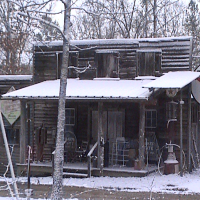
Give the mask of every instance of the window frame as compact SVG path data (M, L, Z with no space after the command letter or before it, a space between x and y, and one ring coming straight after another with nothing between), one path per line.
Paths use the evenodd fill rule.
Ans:
M75 124L75 108L65 108L65 126L74 126ZM70 114L72 115L67 115L66 111L70 111ZM68 122L70 123L67 123ZM72 122L74 123L71 123Z
M154 76L160 73L161 73L162 65L162 50L160 49L143 49L141 50L137 50L137 76Z
M145 112L145 128L156 128L157 126L157 110L155 109L146 109ZM152 113L151 114L151 117L149 118L148 116L147 118L148 112ZM153 112L155 112L155 118L153 118ZM147 124L149 124L148 121L150 120L150 126ZM154 122L155 119L155 125L153 124Z
M18 128L14 128L9 126L5 126L5 130L7 139L9 145L19 145L20 143L20 128L16 127Z

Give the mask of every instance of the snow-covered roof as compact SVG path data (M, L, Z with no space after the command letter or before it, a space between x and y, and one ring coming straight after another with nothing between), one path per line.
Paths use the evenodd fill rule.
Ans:
M140 99L147 100L152 93L146 88L142 88L142 86L148 83L153 80L125 80L105 78L100 78L102 79L96 78L98 79L90 80L68 79L66 94L66 98L71 99ZM2 95L3 98L12 98L27 99L31 98L35 99L39 98L40 99L57 99L59 96L59 92L60 80L52 80L50 81L46 81L21 89Z
M178 37L172 37L154 38L148 38L130 39L94 39L76 40L70 40L70 44L73 46L80 45L86 46L84 45L98 45L115 44L125 44L129 45L134 44L138 44L141 42L155 42L166 41L183 40L187 40L193 38L190 36L182 36ZM34 45L37 46L62 46L63 42L62 40L57 40L59 41L43 42L35 42Z
M84 46L89 45L97 45L116 44L114 45L118 44L120 45L121 44L128 45L135 44L139 44L138 40L136 39L87 39L83 40L70 40L70 44L73 46L80 45ZM37 42L33 45L36 46L59 46L63 45L63 41L61 40L56 40L58 41L44 42Z
M32 80L32 75L0 75L0 81L27 81Z
M153 88L157 89L162 88L166 89L170 88L175 89L180 89L187 85L200 76L200 72L184 71L179 71L175 72L171 72L167 73L159 78L158 78L155 80L144 85L142 86L145 88Z
M154 52L158 52L158 53L162 52L162 49L154 49L156 48L152 49L149 49L145 48L147 49L138 49L137 52L150 52L148 53Z
M167 37L153 38L139 38L138 41L141 42L153 42L166 41L170 41L183 40L187 40L192 39L192 36L180 36L178 37Z

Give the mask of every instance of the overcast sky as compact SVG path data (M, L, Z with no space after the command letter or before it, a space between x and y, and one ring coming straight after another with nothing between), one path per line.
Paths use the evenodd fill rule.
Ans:
M64 9L63 4L62 5L61 1L59 1L55 0L53 9L57 12L58 12ZM56 15L54 18L58 21L61 27L63 27L64 19L63 15L59 14L61 15ZM187 5L190 1L191 0L179 0L181 1ZM83 1L81 0L77 0L76 3L76 4L78 8L78 5ZM75 11L76 10L72 10L72 16L73 14ZM200 1L200 0L197 1L197 0L196 1L196 2ZM76 6L72 6L75 7L76 7Z

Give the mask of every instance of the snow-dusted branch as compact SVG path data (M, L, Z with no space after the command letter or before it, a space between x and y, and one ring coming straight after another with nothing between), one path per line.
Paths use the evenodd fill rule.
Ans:
M17 12L17 15L23 16L24 17L31 18L31 19L39 21L54 28L58 30L59 33L60 31L60 33L64 39L68 42L65 36L59 26L55 25L55 24L45 20L39 17L29 15L25 13L21 12Z

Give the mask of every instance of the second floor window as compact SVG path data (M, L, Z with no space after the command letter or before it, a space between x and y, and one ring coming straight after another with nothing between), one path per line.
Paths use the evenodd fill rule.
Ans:
M137 53L137 72L138 76L154 76L160 73L161 69L161 54L162 54L161 50L156 50L158 51L152 50L138 50Z

